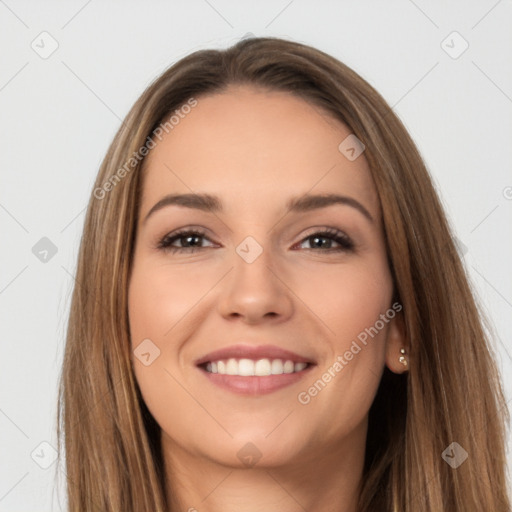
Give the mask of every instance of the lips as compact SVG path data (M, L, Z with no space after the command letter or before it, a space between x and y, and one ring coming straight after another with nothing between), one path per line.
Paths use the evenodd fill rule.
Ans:
M211 383L237 394L248 395L258 395L270 393L294 384L304 377L316 363L312 358L272 345L253 346L249 345L236 345L211 352L195 361L196 365Z

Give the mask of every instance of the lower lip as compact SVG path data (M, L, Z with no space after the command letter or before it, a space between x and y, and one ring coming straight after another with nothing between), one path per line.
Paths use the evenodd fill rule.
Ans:
M261 395L270 393L281 389L291 385L302 379L311 369L314 366L311 364L303 370L289 374L285 374L262 376L240 376L221 374L208 372L202 368L198 368L213 384L237 394L244 395Z

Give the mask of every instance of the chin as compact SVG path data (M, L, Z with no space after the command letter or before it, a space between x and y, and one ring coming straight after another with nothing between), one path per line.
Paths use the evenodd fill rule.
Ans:
M208 458L215 462L231 467L248 469L249 468L267 468L284 466L297 460L301 453L306 443L302 443L299 439L291 438L283 432L274 432L269 435L269 431L258 432L253 428L249 432L237 433L233 439L227 438L222 442L214 443L215 448L211 451L212 445L205 446L208 452Z

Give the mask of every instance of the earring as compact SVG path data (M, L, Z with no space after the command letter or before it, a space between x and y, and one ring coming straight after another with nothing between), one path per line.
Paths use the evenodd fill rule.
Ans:
M405 366L406 367L408 366L408 362L405 356L405 348L401 348L400 351L401 355L402 354L399 358L399 362Z

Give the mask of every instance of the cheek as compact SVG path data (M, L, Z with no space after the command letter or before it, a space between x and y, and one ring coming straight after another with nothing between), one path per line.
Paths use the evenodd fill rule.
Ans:
M172 379L168 372L174 372L179 345L169 343L178 335L186 337L182 329L188 322L182 321L190 313L192 307L204 292L201 291L202 285L191 286L190 282L197 283L196 279L184 272L174 272L158 263L154 264L143 262L135 265L131 276L128 297L128 307L133 365L139 386L149 408L153 402L158 401L161 393L172 386Z
M305 383L297 398L304 410L309 412L305 417L305 422L309 422L310 418L329 417L329 422L322 427L324 435L336 437L342 430L345 434L363 421L372 403L377 391L385 361L385 342L390 320L394 317L394 312L390 313L392 293L392 280L387 266L377 260L371 265L339 269L327 278L323 275L321 291L318 286L311 285L309 291L316 295L312 297L311 304L323 304L318 314L331 333L331 342L325 358L314 377Z
M338 352L347 350L354 339L364 339L364 335L379 319L381 314L385 313L391 305L392 289L392 281L388 268L377 259L371 264L340 267L334 271L317 274L316 279L308 285L308 289L304 291L304 296L310 297L309 301L312 309L316 307L318 316L330 331L332 340L332 348ZM379 322L380 330L384 334L386 329ZM383 355L382 350L377 349L377 353ZM373 349L364 352L374 352Z
M165 340L182 327L181 321L196 309L195 305L211 289L219 279L218 273L201 270L197 267L180 269L149 261L134 267L130 282L128 301L132 344L139 342L144 338L153 337L157 340Z
M142 263L135 265L131 276L128 297L128 304L133 366L136 379L144 401L150 412L164 431L173 431L176 438L186 438L194 429L195 422L189 422L186 426L179 427L181 419L175 417L173 410L196 410L190 407L190 398L179 384L184 380L176 369L176 361L179 347L169 343L182 329L188 322L182 322L191 308L204 293L202 285L190 287L191 277L184 272L172 272L161 265Z

